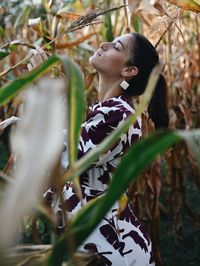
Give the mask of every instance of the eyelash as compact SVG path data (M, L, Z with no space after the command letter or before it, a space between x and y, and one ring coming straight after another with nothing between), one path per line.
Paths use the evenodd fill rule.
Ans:
M118 51L120 50L118 48L114 46L113 48Z

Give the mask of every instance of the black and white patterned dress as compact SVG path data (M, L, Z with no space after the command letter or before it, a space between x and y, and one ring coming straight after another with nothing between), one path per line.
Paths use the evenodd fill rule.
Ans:
M78 250L98 252L105 261L105 265L124 266L139 266L154 265L152 254L152 247L151 242L142 225L133 213L128 205L119 215L117 211L118 209L118 202L116 202L106 216ZM128 148L136 142L142 136L141 127L141 120L139 117L136 123L130 127L127 133L122 135L118 143L105 154L99 157L93 166L80 176L80 181L84 199L81 203L69 182L63 187L63 198L68 217L72 216L78 212L82 206L92 199L104 193L107 189L112 177L112 173L119 163L121 158ZM91 107L85 122L82 125L82 132L79 144L79 159L90 150L98 146L105 137L113 130L123 123L126 118L135 111L130 104L127 96L120 96L111 98L102 102L98 101ZM57 204L54 208L58 218L57 233L61 233L64 227L63 211L58 200ZM51 188L45 193L45 198L51 202L55 190ZM63 152L62 163L63 167L67 169L67 151Z

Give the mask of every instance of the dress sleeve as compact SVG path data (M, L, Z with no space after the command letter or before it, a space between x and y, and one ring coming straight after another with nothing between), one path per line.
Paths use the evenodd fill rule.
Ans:
M82 127L82 132L79 144L79 150L78 157L80 158L84 155L90 150L98 146L108 135L125 121L127 117L133 113L129 110L122 106L118 107L106 107L102 106L92 112L91 112ZM131 125L127 133L122 134L117 143L108 150L105 154L101 155L95 163L96 166L107 164L107 163L112 161L117 158L121 157L133 143L137 141L141 136L141 127L139 119L135 124L136 125Z

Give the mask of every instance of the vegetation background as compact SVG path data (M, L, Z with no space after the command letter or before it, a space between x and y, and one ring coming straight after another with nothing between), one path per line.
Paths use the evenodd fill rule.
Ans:
M124 5L126 1L89 1L79 0L58 1L49 0L37 1L25 0L9 1L3 0L0 4L0 59L0 86L4 86L22 75L26 70L26 62L22 61L30 52L31 45L37 45L44 46L48 54L64 54L76 61L84 74L85 87L84 89L85 109L96 100L97 75L88 65L88 58L103 40L112 41L115 36L131 31L135 31L146 35L157 48L164 66L163 71L167 80L169 91L170 129L198 129L200 125L200 20L199 16L200 8L200 1L154 1L142 0L128 1L129 11L124 7L100 16L95 20L87 20L79 26L74 25L74 31L70 27L80 16L97 9L103 10ZM140 176L130 188L129 197L135 213L145 224L151 235L157 260L157 265L200 265L200 176L198 160L200 156L200 140L196 138L194 148L197 155L197 161L184 141L175 144L146 170ZM43 219L26 217L23 221L22 232L17 242L36 244L47 244L52 243L52 237ZM3 191L6 177L10 175L13 164L13 157L9 143L11 124L0 132L0 153L1 187ZM12 116L18 116L19 107L23 99L23 92L0 106L0 122ZM59 66L54 66L53 73L54 77L63 76L63 69ZM147 136L153 129L144 117L144 131ZM10 72L4 73L4 71L17 64ZM161 167L161 174L158 168ZM68 33L64 32L68 29Z

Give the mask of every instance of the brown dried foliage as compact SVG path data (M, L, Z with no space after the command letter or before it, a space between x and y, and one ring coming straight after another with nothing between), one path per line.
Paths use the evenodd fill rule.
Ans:
M131 27L131 31L135 30L133 24L134 18L142 28L145 35L156 45L162 61L165 67L163 71L167 80L169 92L170 129L188 129L200 127L200 23L198 15L194 13L185 11L181 12L173 6L165 5L163 7L169 16L164 13L157 12L154 10L153 14L151 8L138 5L143 2L139 0L137 5L130 15ZM196 214L188 200L186 184L191 175L196 186L200 191L200 174L199 169L189 150L183 142L175 145L160 158L155 161L150 168L139 177L134 185L130 187L129 196L135 213L148 227L153 242L153 246L157 265L164 265L159 250L159 231L160 211L162 211L173 219L174 228L173 229L177 238L181 237L182 218L180 214L180 210L184 210L191 217L191 221L197 226L200 226L200 214ZM73 26L77 31L73 33L72 37L64 35L57 41L55 45L47 46L46 50L50 52L68 53L76 60L81 67L85 75L86 85L86 102L89 104L93 102L96 96L95 90L97 85L95 74L91 72L87 62L90 53L87 48L96 48L103 39L104 31L105 30L103 24L96 27L82 28L83 24L88 25L92 22L99 11L95 12L91 11L86 17L80 17L66 29L69 30ZM54 39L55 35L49 33L53 31L44 25L39 30L26 26L16 37L11 28L7 29L8 36L26 40L29 43L34 43L37 39L42 38L42 44L46 45L48 41ZM21 98L18 97L0 109L0 119L3 120L15 114ZM27 52L26 47L18 47L18 53L14 52L4 61L11 67L24 58ZM120 35L125 28L127 19L124 15L124 10L120 10L121 14L113 27L114 35ZM143 120L144 136L155 130L145 114ZM76 45L83 41L88 43L84 53ZM168 194L164 196L164 204L160 200L160 195L165 187L169 190ZM57 34L61 33L66 25L57 23ZM21 69L17 68L11 73L16 77L21 75ZM1 86L7 81L8 75L1 80ZM88 10L94 8L94 5L88 6ZM0 71L3 71L3 65L0 65ZM4 45L5 41L2 37L1 41ZM160 173L160 168L163 168L162 175ZM69 19L73 15L69 13ZM59 14L59 20L63 18ZM64 19L68 18L65 13ZM117 17L113 12L113 17ZM53 28L52 20L50 24ZM173 24L175 20L177 25Z
M179 30L169 17L163 16L153 19L152 27L147 27L147 34L152 40L157 47L165 67L164 72L168 84L169 96L170 129L190 129L199 128L200 114L199 110L200 102L200 49L199 18L196 14L184 12L179 14L173 10L171 16L175 19L181 29ZM199 167L191 153L183 141L175 145L160 158L153 163L151 167L140 176L137 181L130 189L130 198L134 211L139 218L148 224L150 233L153 243L153 247L156 261L156 265L163 265L163 260L160 254L159 247L159 233L160 211L172 218L173 224L173 232L178 240L182 237L183 224L182 211L186 212L193 224L199 227L200 223L200 214L196 213L191 203L188 198L187 183L189 180L193 179L199 191L200 175ZM143 122L145 135L154 130L151 123L148 121L147 116L143 116ZM165 187L169 192L163 197L164 202L160 202L161 186L165 192ZM164 169L164 173L160 174L160 166ZM184 35L184 40L179 31Z

